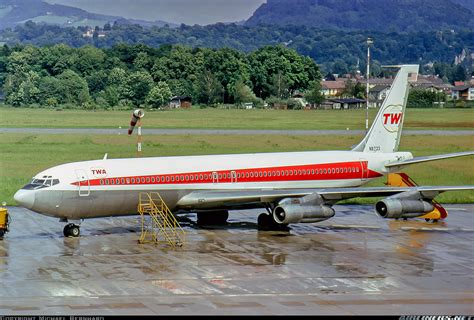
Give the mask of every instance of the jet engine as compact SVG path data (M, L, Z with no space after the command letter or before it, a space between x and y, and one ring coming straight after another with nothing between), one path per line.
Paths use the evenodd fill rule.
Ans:
M279 224L302 223L310 223L323 221L335 216L335 211L330 206L324 205L324 201L319 194L311 194L300 198L291 198L283 199L273 211L274 220Z
M421 216L434 210L434 206L431 200L426 201L419 192L403 192L403 193L384 199L376 203L375 207L376 211L381 217L394 219L399 218L413 218Z

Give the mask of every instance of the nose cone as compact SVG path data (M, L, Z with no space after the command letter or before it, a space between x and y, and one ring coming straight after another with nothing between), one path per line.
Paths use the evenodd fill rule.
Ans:
M32 190L26 190L20 189L15 193L14 198L17 203L21 206L30 209L33 207L35 199L35 192Z

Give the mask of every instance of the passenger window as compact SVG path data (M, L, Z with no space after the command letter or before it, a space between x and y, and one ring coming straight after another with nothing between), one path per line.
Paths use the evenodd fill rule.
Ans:
M194 180L194 176L192 174L190 177L191 182L192 181Z
M247 172L246 175L247 178L249 178L249 172Z
M152 177L151 180L152 183L155 183L155 177Z
M264 172L264 177L267 177L267 172Z
M120 178L119 180L117 177L116 182L117 185L120 184Z
M165 181L165 177L163 176L161 176L161 182L164 182Z
M121 184L125 184L125 179L123 178L121 178Z
M277 176L280 176L280 171L278 171L276 172Z
M102 184L103 186L104 182L101 178L100 183L101 186Z
M314 175L315 173L314 169L311 169L311 174Z
M149 183L150 182L150 178L148 176L146 179L146 183Z
M200 180L203 180L203 175L201 173L200 177Z
M170 177L168 175L166 178L166 182L169 182L170 181Z
M174 182L174 176L172 176L171 179L172 182Z
M189 181L189 177L190 176L186 175L186 181Z

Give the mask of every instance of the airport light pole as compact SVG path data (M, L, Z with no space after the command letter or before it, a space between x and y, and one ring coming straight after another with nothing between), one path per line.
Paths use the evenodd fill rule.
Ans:
M370 47L373 43L373 39L369 36L367 39L367 61L366 86L366 133L368 132L369 114L369 89L370 61Z

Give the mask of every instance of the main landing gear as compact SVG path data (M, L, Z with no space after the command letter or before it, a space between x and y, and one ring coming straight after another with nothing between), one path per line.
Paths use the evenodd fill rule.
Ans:
M226 225L229 215L228 211L224 210L220 211L199 212L197 214L197 224L201 226L210 225Z
M63 233L65 237L79 237L80 235L80 226L72 223L68 223L64 228Z
M265 231L289 231L289 229L288 225L284 224L278 224L274 219L272 214L266 213L261 213L258 217L257 221L258 225L258 230Z

